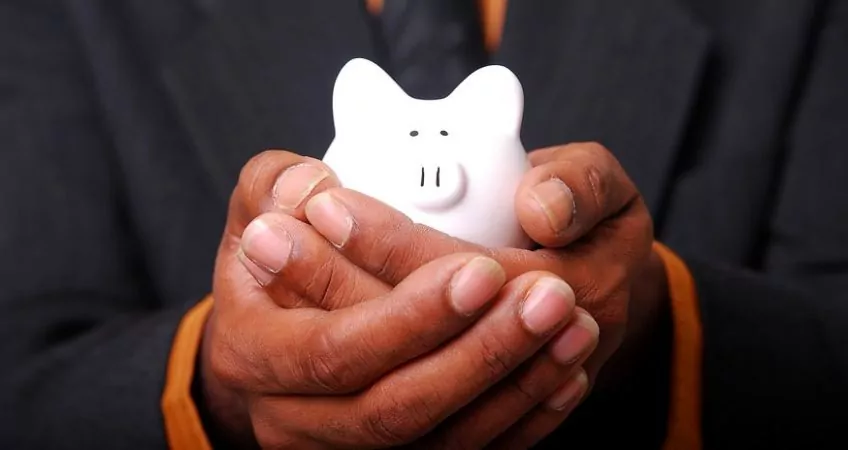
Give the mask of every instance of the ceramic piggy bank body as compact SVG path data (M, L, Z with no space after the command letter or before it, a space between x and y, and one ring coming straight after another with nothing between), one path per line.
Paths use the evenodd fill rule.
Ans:
M511 71L501 66L485 66L469 76L446 99L422 100L411 98L377 65L365 59L353 59L341 70L335 85L333 104L336 135L323 160L337 175L343 186L375 198L402 212L413 220L458 238L489 247L526 247L531 243L517 221L514 205L516 189L529 164L520 136L523 108L523 92L519 81Z

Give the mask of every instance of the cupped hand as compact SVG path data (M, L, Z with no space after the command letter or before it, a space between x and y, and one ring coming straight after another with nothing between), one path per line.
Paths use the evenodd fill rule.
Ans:
M393 284L365 271L346 258L314 228L299 220L310 192L332 186L335 178L317 162L285 152L268 152L246 165L231 201L226 229L219 250L214 279L214 308L208 320L200 354L201 405L211 414L213 424L232 444L280 448L370 448L403 445L451 448L482 447L500 435L502 442L517 442L561 420L586 390L586 376L580 367L594 345L590 338L578 357L563 354L561 340L574 327L592 328L595 322L575 305L573 290L557 276L543 271L528 271L508 279L502 264L478 252L454 252L430 259ZM292 175L305 187L301 190L279 189L279 184L293 181Z
M622 344L626 332L635 336L640 329L649 328L664 296L665 276L660 259L651 251L653 240L653 224L642 197L619 163L607 149L597 143L577 143L534 151L529 155L533 168L526 174L515 196L515 209L521 225L540 248L533 250L511 249L488 249L457 239L416 223L378 201L355 192L338 187L338 181L307 191L293 216L307 222L344 255L345 264L358 266L387 286L394 286L423 264L443 256L460 252L484 253L503 265L508 280L528 271L546 271L561 277L573 288L578 302L600 325L600 343L586 367L592 380ZM355 295L319 300L319 307L333 309L350 305L339 300L360 301ZM317 285L337 284L346 279L331 269L318 275ZM289 284L287 273L260 273L259 277L277 278L280 285ZM304 192L302 183L285 184L285 190Z

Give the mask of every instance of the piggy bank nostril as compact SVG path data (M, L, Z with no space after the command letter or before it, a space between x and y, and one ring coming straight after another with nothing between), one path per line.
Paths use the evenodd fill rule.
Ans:
M424 187L426 183L426 170L424 166L422 166L420 172L420 178L419 183L420 187ZM437 166L436 170L435 181L435 187L441 187L441 167Z
M413 171L418 169L419 174L409 173L410 178L415 175L417 180L409 180L404 183L409 189L410 202L416 207L424 211L443 211L452 207L465 195L466 187L466 177L462 165L451 161L440 160L419 162L416 166L409 167Z

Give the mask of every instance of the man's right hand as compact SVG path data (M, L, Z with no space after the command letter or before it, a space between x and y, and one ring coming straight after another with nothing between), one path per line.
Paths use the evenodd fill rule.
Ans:
M231 201L227 226L219 251L214 281L215 306L206 326L199 367L202 390L201 404L234 444L279 448L374 448L416 443L445 448L478 448L500 436L513 445L526 429L538 429L541 423L558 423L578 402L586 390L586 376L580 367L595 345L585 349L579 360L558 360L556 340L566 326L585 325L592 318L575 306L574 293L561 279L544 272L528 272L506 283L504 271L493 259L471 254L447 255L420 268L395 287L388 286L350 263L311 227L295 218L299 193L276 193L273 187L281 173L296 174L305 158L285 152L266 152L246 165ZM286 270L286 285L260 286L257 274ZM315 284L320 273L333 273L338 278ZM310 307L321 304L352 305L332 310ZM334 183L331 173L318 183ZM263 270L250 270L261 259ZM550 351L539 352L550 341Z

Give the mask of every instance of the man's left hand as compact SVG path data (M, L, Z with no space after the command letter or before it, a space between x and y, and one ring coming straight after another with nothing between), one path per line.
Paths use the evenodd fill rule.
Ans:
M516 214L524 230L539 245L537 249L489 249L457 239L412 221L399 212L376 200L351 190L335 187L336 183L314 183L294 177L290 186L279 186L279 191L299 193L287 212L298 219L308 222L350 262L369 273L377 283L394 287L422 265L446 255L457 253L484 253L501 263L508 280L531 271L547 271L559 276L573 288L579 306L587 310L600 326L600 343L583 366L591 383L626 338L651 327L666 295L664 269L659 259L651 250L653 239L652 221L640 194L615 158L603 146L592 143L579 143L534 151L529 155L533 167L525 176L515 196ZM316 273L307 284L313 298L339 284L343 274L333 274L334 269L345 265L327 263L327 273ZM579 341L598 339L588 335L563 338L560 342L572 342L575 349L586 347ZM329 301L313 305L326 309L344 308L352 305L334 303ZM535 441L538 437L527 436L519 441ZM279 280L280 284L290 284L295 280ZM274 277L287 278L284 272ZM349 296L355 303L357 296Z
M628 326L629 312L640 317L647 315L640 310L656 310L656 304L664 293L664 271L658 259L651 251L653 240L652 220L640 194L619 163L605 147L594 143L578 143L537 150L530 154L532 168L525 176L516 193L515 206L520 223L529 236L542 247L534 250L512 249L486 249L412 222L400 213L373 199L350 190L334 188L315 194L305 203L304 214L310 224L337 247L352 262L393 287L417 268L439 257L458 252L484 252L502 264L509 279L526 272L538 270L551 272L563 278L574 289L578 304L589 312L601 326L599 346L585 366L591 380L621 345ZM634 295L645 299L630 300ZM334 308L347 305L325 305ZM633 306L640 311L628 311Z

